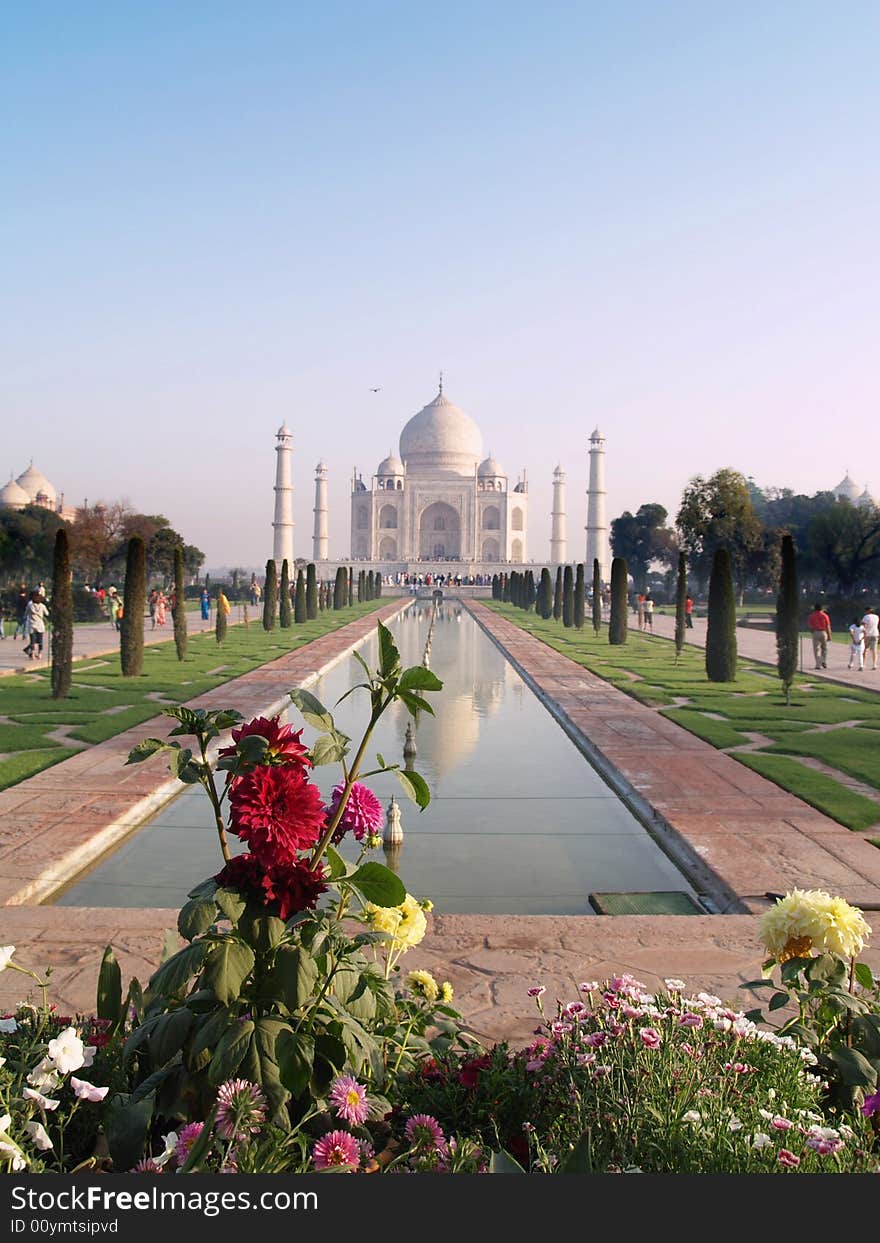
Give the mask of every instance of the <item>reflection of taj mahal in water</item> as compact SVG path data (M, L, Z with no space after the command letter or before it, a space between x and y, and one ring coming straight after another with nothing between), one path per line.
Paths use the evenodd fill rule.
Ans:
M437 396L406 423L399 437L399 451L382 459L368 484L355 468L351 483L351 534L348 560L372 563L386 573L442 569L448 573L490 573L501 564L518 565L536 559L528 541L529 495L525 469L514 482L491 453L484 457L482 435L475 421L444 395L442 378ZM605 441L597 428L590 437L586 556L589 566L597 556L604 579L609 565L604 476ZM291 468L292 434L285 425L277 432L277 451L274 559L278 562L294 559ZM316 469L312 561L328 561L328 467L322 461ZM567 562L565 473L559 465L554 471L550 565ZM585 552L578 539L570 559L582 560Z

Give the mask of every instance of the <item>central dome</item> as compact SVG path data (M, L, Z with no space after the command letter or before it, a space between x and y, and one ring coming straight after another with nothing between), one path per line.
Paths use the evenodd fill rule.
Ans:
M472 418L445 397L441 388L438 395L406 424L401 434L399 444L400 456L406 464L409 474L425 470L435 470L471 475L482 456L482 438L479 428Z

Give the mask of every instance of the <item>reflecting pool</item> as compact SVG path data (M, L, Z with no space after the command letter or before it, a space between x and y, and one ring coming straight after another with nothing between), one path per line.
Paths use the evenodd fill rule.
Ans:
M435 609L426 602L415 603L391 624L405 666L422 663L430 631L429 666L445 684L442 693L430 696L437 717L422 715L414 730L417 755L411 763L431 785L432 803L422 814L406 799L395 776L385 773L368 781L386 806L394 794L401 808L405 842L393 855L376 852L399 872L410 893L431 897L439 913L590 914L589 892L694 890L560 727L462 605L452 600ZM57 900L66 905L177 907L195 883L220 869L221 860L208 802L202 789L189 787L150 822L97 864ZM368 768L378 751L390 762L401 762L409 715L396 704L377 728L368 756ZM310 689L329 708L364 675L355 658L349 654ZM337 724L358 743L368 711L367 692L354 692L335 712ZM315 777L326 796L339 777L338 766L316 769ZM377 658L377 640L372 638L358 650L372 668Z

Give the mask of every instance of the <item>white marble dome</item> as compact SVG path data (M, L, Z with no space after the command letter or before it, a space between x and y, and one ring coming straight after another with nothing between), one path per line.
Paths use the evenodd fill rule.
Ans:
M31 504L31 498L28 494L11 476L9 481L0 491L0 507L16 509L20 509Z
M839 499L844 499L854 502L858 501L860 494L860 488L847 472L844 478L834 489L835 496Z
M32 463L27 470L17 477L16 483L28 495L30 503L34 503L39 496L44 499L43 503L54 507L57 501L57 495L54 487L41 472L36 469Z
M472 475L475 467L482 457L482 436L475 421L446 397L441 389L437 396L417 414L410 419L401 432L399 447L400 456L406 463L408 472L430 470Z
M400 458L392 453L380 462L376 473L380 476L394 475L395 476L404 474L404 466Z
M491 454L478 465L478 476L482 478L489 477L506 477L506 473L498 461Z

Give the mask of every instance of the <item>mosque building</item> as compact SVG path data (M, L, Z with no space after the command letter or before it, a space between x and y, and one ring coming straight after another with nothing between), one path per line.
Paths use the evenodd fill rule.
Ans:
M844 479L832 490L837 500L845 500L860 508L875 508L877 503L866 485L863 490L850 476L847 469Z
M31 462L29 467L15 479L11 474L9 480L0 490L0 510L5 509L20 510L30 506L36 506L50 510L68 522L76 520L76 507L65 506L63 493L59 494L53 484Z

